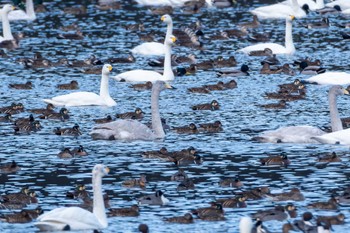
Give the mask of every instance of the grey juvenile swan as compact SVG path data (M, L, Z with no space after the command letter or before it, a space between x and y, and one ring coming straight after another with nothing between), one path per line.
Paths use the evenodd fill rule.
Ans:
M268 131L264 132L259 136L252 139L262 142L279 143L277 142L288 143L315 143L319 142L312 137L321 136L327 133L316 127L305 125L300 126L296 126L282 127L276 130ZM349 95L349 92L340 85L335 85L330 88L328 95L330 113L332 132L335 132L343 129L336 103L336 97L339 95L345 95L343 94Z
M90 134L93 139L116 140L150 140L161 139L165 137L165 133L163 129L159 112L159 96L161 91L167 88L172 88L171 86L163 81L156 81L153 85L152 89L151 100L152 122L153 131L145 125L136 120L118 120L104 124L100 124L94 127L90 133Z

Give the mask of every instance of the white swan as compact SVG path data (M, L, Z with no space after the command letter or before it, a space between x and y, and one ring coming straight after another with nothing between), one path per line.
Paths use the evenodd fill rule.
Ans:
M251 13L258 16L258 18L263 19L276 19L283 18L283 19L290 15L293 15L298 18L306 17L309 8L308 5L305 5L301 8L298 3L297 0L289 0L292 2L286 2L290 4L283 3L279 3L267 6L264 6L253 9L255 10L250 11Z
M68 94L55 97L51 99L44 99L43 102L50 103L56 106L85 106L89 105L106 106L110 107L116 105L116 102L110 97L108 84L109 82L109 75L112 70L112 66L108 64L105 64L102 69L102 75L100 89L100 95L90 92L76 92Z
M8 17L10 21L23 20L25 20L32 21L36 19L36 13L35 15L33 0L26 0L26 8L25 6L26 11L20 10L15 10L11 12L10 12Z
M286 18L285 39L285 47L281 45L274 43L261 43L249 46L238 50L239 52L243 52L247 54L252 51L263 50L266 48L268 48L272 50L273 54L293 54L295 51L295 47L293 42L292 31L292 21L296 18L292 15Z
M137 46L130 51L134 54L149 55L155 55L160 56L165 54L165 51L166 49L164 44L157 42L147 42ZM166 14L161 17L161 20L167 24L167 30L165 39L169 38L170 34L171 36L173 32L173 23L172 19L170 15Z
M350 8L350 1L348 0L338 0L330 2L326 4L325 3L326 7L333 7L337 5L342 9L342 11L346 10Z
M305 125L300 126L295 126L283 127L276 130L268 131L263 132L263 134L253 139L262 142L267 142L276 143L280 142L287 143L313 143L317 142L316 137L326 134L325 132L316 127ZM341 86L337 85L331 87L328 94L329 105L331 122L332 131L335 132L343 129L336 103L336 97L339 95L345 95L343 94L349 95L349 92Z
M171 48L172 44L176 41L176 37L172 36L169 36L171 37L165 39L165 43L166 51L164 59L164 68L163 75L155 71L147 70L133 70L125 72L112 77L118 81L134 82L138 82L149 81L153 82L157 80L172 81L174 78L174 74L171 67Z
M303 82L315 84L324 85L345 85L350 84L350 74L345 72L324 72L326 73L319 74L311 77L307 79L303 80Z
M90 133L90 134L93 139L116 140L150 140L161 139L165 137L165 133L163 129L159 112L159 96L161 91L167 88L171 88L171 86L163 81L158 81L153 84L152 89L151 100L152 122L152 127L153 131L143 124L136 120L118 120L108 123L104 124L100 124L94 127Z
M0 36L0 42L8 40L13 40L14 38L12 34L10 25L8 17L9 12L13 11L15 9L14 6L13 6L9 4L5 4L1 10L0 9L0 14L2 21L3 37Z
M325 7L324 0L316 0L316 2L312 0L297 0L298 3L300 7L303 7L305 4L308 5L310 10L313 11L324 8Z
M34 224L37 227L42 231L48 231L71 230L95 230L107 228L108 224L102 192L102 177L109 173L109 169L102 164L98 164L93 167L92 173L93 195L93 213L81 208L77 207L63 207L52 210L39 216Z
M326 144L335 144L346 145L350 145L350 128L347 129L338 131L330 133L325 134L320 136L316 136L311 139L313 139L321 143Z

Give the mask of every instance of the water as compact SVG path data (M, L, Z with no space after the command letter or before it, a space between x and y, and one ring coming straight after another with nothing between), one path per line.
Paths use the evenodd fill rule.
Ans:
M135 218L109 217L109 227L102 232L136 232L139 223L148 223L151 232L238 232L239 218L276 204L267 199L247 202L248 207L244 209L225 209L227 221L211 222L197 220L191 225L170 224L163 222L162 218L182 215L193 209L206 206L214 199L231 197L237 189L218 187L219 179L238 175L244 184L243 189L248 190L261 185L268 186L273 192L286 191L293 187L300 187L306 198L304 202L294 202L298 209L298 217L307 210L306 205L314 201L330 199L332 190L346 188L349 184L349 148L344 146L299 144L262 144L251 141L259 132L287 125L309 124L322 127L329 126L327 94L328 87L307 86L307 98L301 101L289 102L287 108L282 110L264 110L257 105L269 102L263 96L264 92L276 91L278 84L291 82L296 78L308 78L303 75L291 76L283 75L259 75L261 57L248 57L235 51L251 43L243 39L235 39L215 41L203 39L205 43L203 51L177 46L172 50L178 55L194 53L199 61L234 55L239 66L244 63L249 64L251 76L236 78L239 88L223 91L214 91L207 95L188 93L186 88L216 83L220 80L227 82L230 78L216 78L215 70L199 71L193 76L177 77L173 84L178 89L161 92L161 116L165 118L170 126L183 126L193 122L197 124L221 120L225 132L213 134L186 135L168 131L164 141L144 142L93 141L88 134L94 125L93 119L140 108L146 113L143 122L150 121L150 91L139 92L129 88L129 84L110 80L110 93L119 105L111 108L97 107L69 107L71 118L66 122L42 120L43 130L29 135L15 136L11 125L1 122L1 164L15 159L22 169L16 173L0 176L3 193L17 192L20 188L27 185L37 193L40 206L46 211L75 201L65 199L65 193L72 190L76 184L83 183L91 190L91 170L95 163L108 164L112 173L103 179L103 189L109 194L111 207L127 207L135 204L138 197L162 189L171 203L165 207L141 206L140 216ZM67 6L80 6L77 1L51 1L45 3L49 12L39 13L36 22L12 22L12 32L25 32L26 38L21 41L19 49L8 52L9 58L0 58L2 85L0 89L0 107L16 102L22 102L26 109L45 107L41 99L72 92L55 89L58 83L67 83L74 79L79 82L80 90L98 92L100 76L83 74L80 69L62 66L44 69L27 69L15 61L19 58L32 57L38 50L48 59L55 62L62 58L83 60L93 54L102 60L116 56L127 55L129 50L143 41L138 40L137 32L129 32L122 26L143 21L147 33L152 31L157 39L161 39L166 30L158 15L152 15L148 9L125 1L121 10L100 11L95 9L95 3L86 2L88 15L65 15L62 10ZM307 19L297 20L293 23L293 35L297 52L294 56L279 56L281 63L292 63L295 59L307 57L321 60L327 69L333 71L349 71L348 60L348 41L342 40L339 32L344 29L332 25L329 29L307 30L300 25L321 18L315 13L311 13ZM248 10L261 5L258 1L244 1L233 8L203 9L197 14L187 14L176 8L172 14L175 28L188 25L200 19L205 26L206 39L222 30L233 28L240 22L252 20ZM205 160L202 164L183 167L197 187L193 190L176 192L177 182L171 182L170 178L178 169L173 163L141 158L142 151L159 150L164 145L170 152L194 146ZM277 153L286 152L292 163L286 168L261 166L258 159ZM272 31L272 41L284 44L284 20L278 21L264 21L258 30L262 32L267 29ZM62 32L59 27L74 24L78 24L85 36L84 40L60 40L55 37ZM63 147L76 147L82 144L89 153L88 157L67 160L59 159L57 155ZM147 64L148 58L137 56L134 64L113 64L113 75L123 71L139 68L150 68ZM25 224L0 223L1 232L36 232L33 222ZM149 181L145 190L125 188L121 186L122 180L137 178L144 173ZM80 125L83 135L75 137L53 135L54 127L72 127L76 122ZM317 154L333 152L341 155L342 162L322 166L316 163ZM191 105L208 102L214 99L219 101L221 109L217 111L191 111ZM7 88L9 83L23 83L29 80L36 86L31 90L16 90ZM341 116L350 116L350 111L347 107L348 97L338 97L338 105ZM340 206L338 211L312 211L315 215L343 213L349 218L349 206ZM283 222L264 222L266 228L279 233ZM331 23L345 24L349 19L341 15L330 16ZM333 226L333 232L347 232L350 224L346 221L344 226ZM13 117L26 117L30 113L24 112Z

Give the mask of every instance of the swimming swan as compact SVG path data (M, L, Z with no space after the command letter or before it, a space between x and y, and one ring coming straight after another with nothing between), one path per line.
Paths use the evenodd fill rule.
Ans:
M108 168L101 164L94 165L92 172L93 196L93 212L88 211L79 207L63 207L54 209L47 213L42 214L36 219L39 221L33 224L42 231L50 231L73 230L90 230L103 229L107 227L108 223L106 215L104 202L102 192L102 177L109 173L109 168Z
M286 18L285 39L285 47L281 45L274 43L261 43L249 46L238 50L239 52L243 52L247 54L253 51L263 50L267 48L271 49L274 55L275 54L293 54L295 51L292 34L292 21L296 18L292 15L291 15Z
M303 7L305 4L308 5L310 10L313 11L324 8L325 7L324 0L315 0L317 1L311 0L299 0L297 1L300 7Z
M26 11L20 10L15 10L9 13L8 17L10 21L23 20L25 20L32 21L36 19L36 13L35 15L33 0L26 0L26 5L25 7Z
M174 75L171 66L171 48L172 44L176 41L176 37L174 36L168 36L170 37L165 39L166 52L164 60L164 70L163 75L155 71L147 70L133 70L125 72L112 77L118 81L137 82L149 81L153 82L157 80L159 80L170 81L174 79Z
M13 11L15 9L14 6L13 6L9 4L5 4L1 10L0 11L0 16L2 20L3 36L4 37L0 36L0 42L8 40L13 40L14 38L12 34L10 25L8 17L9 12Z
M161 91L167 88L171 88L171 86L163 81L156 81L153 85L152 89L151 100L152 121L152 125L153 131L145 125L136 120L118 120L108 123L98 125L93 128L90 134L93 139L116 140L150 140L161 139L165 137L165 133L163 129L161 120L159 112L159 96Z
M326 134L325 132L316 127L305 125L300 126L295 126L283 127L276 130L268 131L263 132L263 134L252 139L262 142L267 142L276 143L280 142L287 143L313 143L318 142L314 137L320 136ZM329 105L331 122L332 131L335 132L343 129L336 103L336 97L339 95L345 95L343 94L349 95L349 92L341 86L337 85L331 87L328 94Z
M165 54L166 49L164 44L157 42L147 42L137 46L130 51L134 54L149 55L154 55L161 56ZM161 20L167 24L167 30L165 39L169 38L169 36L173 34L173 23L172 19L170 15L166 14L161 17Z
M335 144L346 145L350 145L350 128L347 129L338 131L330 133L329 133L319 136L312 137L312 139L324 144Z
M302 9L298 4L297 0L289 0L292 2L286 1L288 2L279 3L267 6L264 6L253 9L255 10L250 11L251 13L258 16L258 18L263 19L283 19L290 15L294 15L297 19L298 18L306 17L309 7L308 5L303 5Z
M326 73L319 74L311 77L302 81L302 82L314 84L325 85L346 85L350 84L350 74L345 72L324 72Z
M116 102L110 97L108 84L109 82L109 75L112 70L112 66L108 64L105 64L102 69L102 75L100 89L100 93L99 95L92 92L76 92L68 94L55 97L51 99L43 99L44 102L52 104L56 106L86 106L90 105L105 106L111 107L116 105Z

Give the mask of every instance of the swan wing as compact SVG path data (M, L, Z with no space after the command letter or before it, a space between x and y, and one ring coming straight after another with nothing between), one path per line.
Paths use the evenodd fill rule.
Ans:
M335 144L350 145L350 129L344 129L346 130L342 130L318 136L312 138L319 142L325 144Z
M136 82L140 82L149 81L153 82L157 80L164 80L167 78L157 72L148 70L132 70L130 71L124 72L113 77L113 79L116 79L117 81Z
M93 139L114 140L154 140L155 136L152 130L145 125L136 120L119 120L111 122L104 124L100 124L94 127L90 133L90 134Z
M75 230L96 229L100 229L104 228L99 222L97 218L96 218L94 214L84 209L77 207L62 207L53 210L47 213L41 215L36 219L39 221L34 224L39 228L42 229L61 230L68 226L70 230Z
M247 54L252 51L264 50L265 48L269 48L272 50L273 54L282 54L287 53L286 49L284 46L274 43L260 43L262 44L257 44L246 47L238 50L239 52L243 52Z
M98 105L106 105L106 103L104 99L100 96L94 93L90 92L75 92L69 94L58 96L51 99L44 99L43 101L47 103L52 103L53 105L60 106L77 106Z
M164 44L156 42L147 42L137 46L130 51L134 54L149 55L154 55L161 56L165 54L165 48Z
M305 80L306 82L318 84L323 85L345 85L350 84L350 74L345 72L324 72L326 73L319 74L311 77Z

